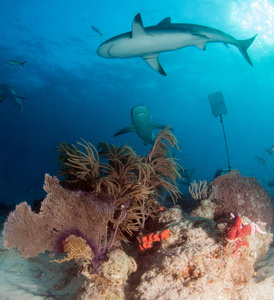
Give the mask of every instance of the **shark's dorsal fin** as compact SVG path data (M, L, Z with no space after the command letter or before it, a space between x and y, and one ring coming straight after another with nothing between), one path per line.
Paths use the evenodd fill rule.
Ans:
M167 76L167 75L162 67L159 62L158 59L159 54L154 54L154 55L143 57L144 60L156 71L162 75Z
M171 17L167 17L165 18L158 23L157 26L160 25L164 25L171 24Z
M133 20L132 27L132 38L137 38L135 37L141 36L148 35L144 28L140 13L138 13Z

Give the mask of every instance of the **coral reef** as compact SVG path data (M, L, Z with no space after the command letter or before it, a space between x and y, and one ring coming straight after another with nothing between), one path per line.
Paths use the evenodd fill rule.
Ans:
M145 224L148 218L155 218L159 211L160 204L158 200L164 200L168 194L174 202L180 195L176 179L180 177L179 171L181 167L177 164L170 151L169 146L177 148L177 140L170 132L168 127L161 131L156 138L154 146L146 157L137 156L130 146L116 146L105 143L100 143L97 150L91 143L83 141L76 146L64 143L59 144L58 157L62 179L59 183L57 178L46 175L44 188L47 193L46 197L41 203L41 207L34 212L26 202L17 205L15 210L10 214L4 225L3 235L4 239L4 246L9 249L17 247L22 256L27 258L48 251L54 254L66 252L66 256L52 260L52 262L61 263L76 260L80 266L78 273L84 275L88 282L85 291L90 291L91 283L95 277L94 290L96 295L103 294L99 286L113 286L113 281L110 277L110 268L119 270L119 274L125 273L122 278L116 276L115 285L120 287L107 297L121 299L124 284L129 273L136 269L136 264L128 256L120 254L114 255L114 247L120 247L122 240L127 241L126 234L133 235L134 230L142 235L145 228ZM166 240L169 236L169 229L157 234L151 233L152 242ZM143 248L151 247L150 240L145 244L143 239ZM117 257L122 257L110 264L113 255Z
M58 150L59 154L58 158L60 170L60 173L63 177L62 183L68 188L71 189L100 192L114 198L114 207L121 207L130 197L130 202L127 209L127 216L120 226L119 236L125 240L125 233L132 235L134 231L139 231L144 229L146 220L150 217L154 218L158 212L159 205L159 201L164 200L166 195L170 195L174 203L180 195L176 179L180 177L179 171L181 168L175 161L171 154L169 147L178 148L176 139L166 127L156 137L154 146L146 157L138 156L130 146L116 146L103 142L98 145L98 150L89 142L78 143L78 147L64 143L59 144Z
M128 298L139 299L172 299L176 300L189 299L201 299L201 294L204 299L243 299L238 296L240 291L243 293L243 289L248 288L254 271L254 267L257 263L267 252L273 237L271 233L262 234L258 232L254 235L245 237L250 246L248 247L242 247L238 250L242 255L234 255L235 247L234 243L228 242L224 235L225 230L212 220L204 218L194 217L184 214L179 222L177 218L178 214L173 208L162 211L158 217L158 221L172 219L171 215L174 211L176 214L175 221L165 225L164 230L170 229L170 237L161 243L160 247L140 258L140 264L137 258L138 270L134 274L134 281L139 283L134 286L133 280L131 283L135 290ZM259 223L260 227L265 230L265 224Z
M101 300L144 299L179 299L208 299L240 299L244 289L252 290L251 284L255 266L267 252L274 236L269 231L272 220L272 208L269 196L254 178L244 178L236 170L219 177L207 186L206 182L194 183L190 190L198 206L191 214L182 211L181 207L177 205L170 208L161 207L159 202L169 196L175 203L180 194L176 180L180 178L180 167L172 156L169 147L177 148L177 140L167 128L160 132L156 138L154 146L146 157L139 156L128 146L116 146L101 142L97 149L90 143L84 141L76 146L64 143L59 145L59 163L62 180L46 175L44 189L48 194L35 213L26 202L19 204L9 216L4 225L3 235L5 248L17 247L23 257L31 257L47 251L58 256L50 262L61 263L78 264L78 276L82 274L85 281L78 293L78 300L95 299Z
M253 222L257 223L258 221L265 222L267 230L269 229L272 223L272 219L273 213L270 196L254 177L243 177L237 170L233 170L227 174L218 177L208 185L208 195L207 199L201 201L200 205L193 213L192 215L208 217L214 219L215 221L219 221L223 219L228 219L231 212L235 215L241 214L242 216L246 216Z

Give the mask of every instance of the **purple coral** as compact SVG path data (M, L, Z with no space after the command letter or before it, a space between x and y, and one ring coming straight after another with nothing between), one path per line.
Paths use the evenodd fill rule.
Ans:
M57 178L46 175L44 188L47 193L46 197L42 204L40 212L38 214L31 211L30 206L25 202L18 205L15 210L9 216L4 225L3 235L4 237L4 246L8 248L18 247L18 249L24 257L36 256L40 253L47 251L58 253L63 252L63 247L62 242L72 234L85 239L87 243L91 248L95 257L92 262L95 269L100 265L100 261L107 250L111 248L115 240L119 225L126 215L126 209L122 208L120 215L115 221L114 216L115 209L112 198L108 197L92 192L70 191L61 187Z

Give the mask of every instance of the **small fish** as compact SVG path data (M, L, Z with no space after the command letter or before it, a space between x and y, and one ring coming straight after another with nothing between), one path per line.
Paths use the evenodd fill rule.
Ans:
M102 33L94 26L90 26L92 29L102 37Z
M255 154L254 158L258 160L260 163L265 164L266 164L266 162L263 158L257 157Z
M28 62L27 61L19 62L15 60L8 60L7 63L11 65L22 65L20 66L24 67L24 64Z
M273 146L269 149L265 149L266 153L267 151L270 156L274 150L274 145L271 145Z

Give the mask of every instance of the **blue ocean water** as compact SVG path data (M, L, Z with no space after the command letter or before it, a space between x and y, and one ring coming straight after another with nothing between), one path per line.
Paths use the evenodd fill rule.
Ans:
M193 179L212 181L216 170L227 167L225 143L219 118L213 117L207 95L221 90L224 97L228 113L223 116L232 168L237 169L245 176L255 176L272 195L274 189L267 186L267 181L273 179L274 155L269 155L265 150L274 144L273 120L274 114L273 96L274 92L274 35L273 31L274 3L270 0L227 1L223 0L197 1L190 0L104 1L66 1L2 0L0 7L0 84L12 85L18 95L25 97L22 112L7 99L0 103L0 201L7 203L31 202L44 196L43 186L44 174L57 175L56 147L59 142L75 143L82 138L97 146L100 141L117 144L129 143L139 155L146 155L152 146L144 146L143 142L134 132L114 137L115 133L131 123L130 114L132 107L141 104L149 107L154 122L173 125L175 135L179 142L181 152L176 151L175 155L186 169L195 169ZM190 23L204 25L219 29L238 39L246 39L258 34L248 52L254 67L249 65L234 45L227 47L220 43L208 44L206 51L191 47L160 54L159 60L167 74L166 78L159 74L140 58L120 59L106 59L98 56L96 50L102 42L114 36L131 30L132 20L140 12L145 26L155 25L169 15L173 23ZM26 61L25 66L7 64L7 60ZM254 158L255 155L266 160L266 165ZM103 35L99 35L90 26L95 26Z

